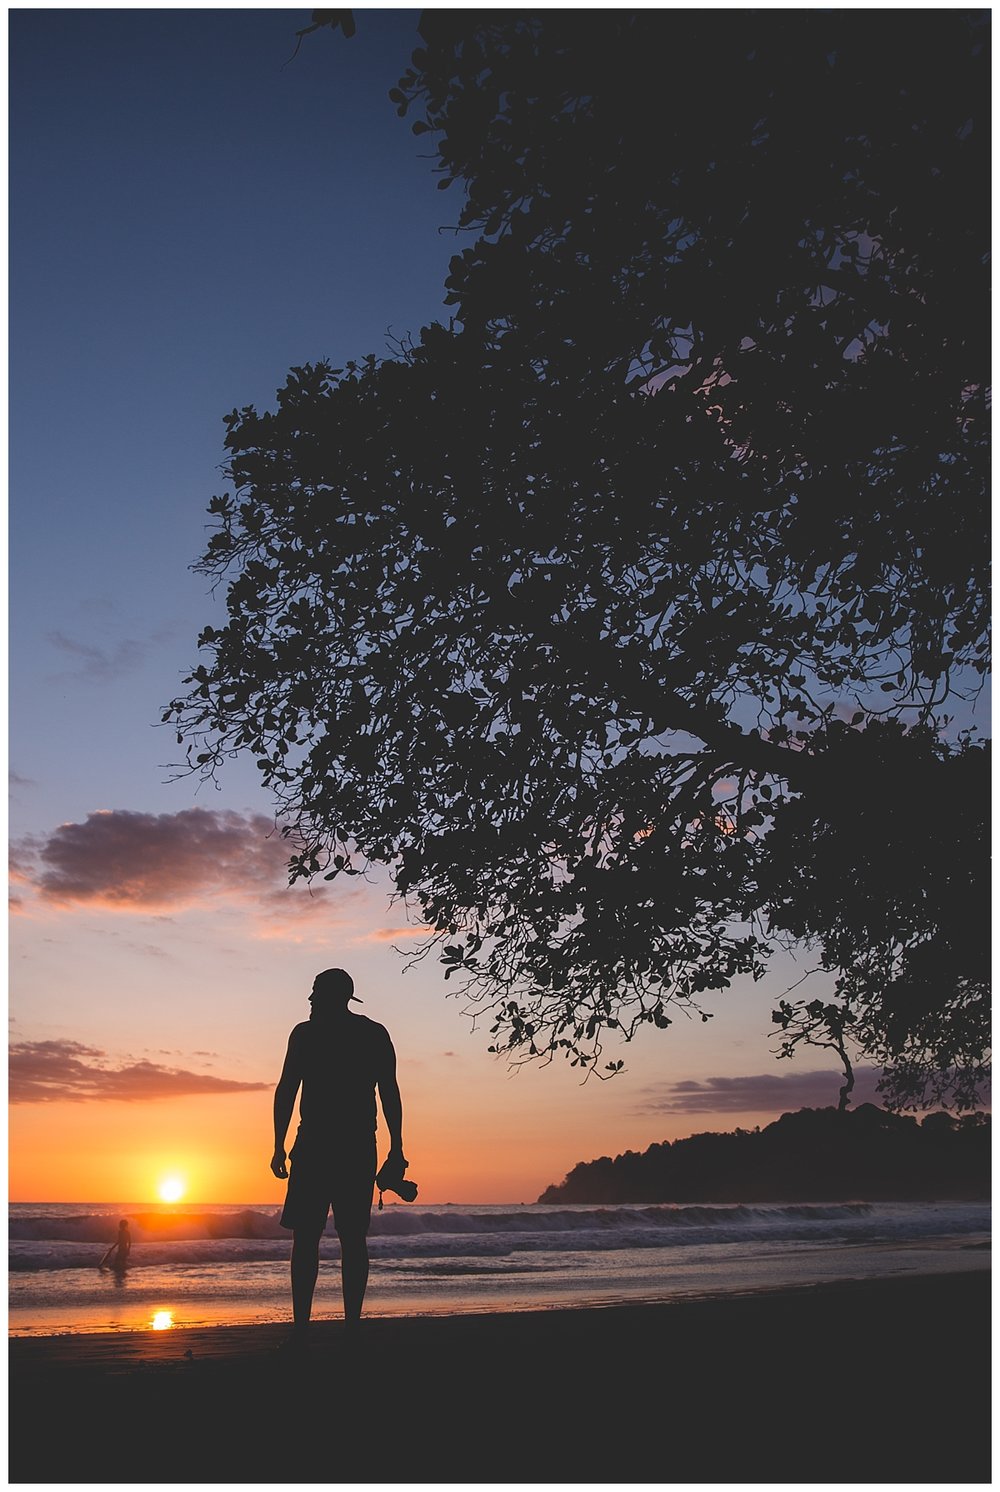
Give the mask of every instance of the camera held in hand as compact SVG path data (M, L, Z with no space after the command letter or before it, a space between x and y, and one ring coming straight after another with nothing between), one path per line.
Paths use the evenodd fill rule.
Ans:
M404 1157L390 1154L376 1175L376 1185L380 1192L378 1208L383 1211L383 1192L392 1191L405 1201L412 1202L417 1197L418 1189L415 1183L404 1178L408 1163Z

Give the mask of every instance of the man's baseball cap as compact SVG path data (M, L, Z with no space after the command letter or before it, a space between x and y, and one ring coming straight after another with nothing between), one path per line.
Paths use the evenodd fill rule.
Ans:
M364 1003L354 992L354 983L352 977L344 970L337 967L320 972L315 978L312 989L312 996L322 996L339 997Z

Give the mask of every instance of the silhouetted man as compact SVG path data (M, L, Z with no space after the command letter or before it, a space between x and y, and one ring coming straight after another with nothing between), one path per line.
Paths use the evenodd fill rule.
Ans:
M291 1278L295 1335L303 1335L308 1325L318 1269L319 1244L331 1206L341 1247L341 1268L345 1323L353 1326L359 1321L369 1272L367 1240L376 1171L376 1086L390 1140L389 1158L406 1168L402 1150L402 1107L393 1046L386 1028L348 1010L348 1001L356 997L352 978L342 969L329 969L317 975L311 992L311 1018L293 1028L274 1100L274 1152L270 1170L279 1178L289 1177L284 1146L297 1092L301 1084L300 1123L291 1155L291 1173L280 1225L293 1231Z

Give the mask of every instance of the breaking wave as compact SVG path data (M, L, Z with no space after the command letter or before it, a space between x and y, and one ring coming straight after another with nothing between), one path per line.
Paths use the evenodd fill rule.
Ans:
M756 1242L895 1242L989 1230L989 1207L985 1204L885 1204L851 1202L843 1203L667 1205L553 1208L532 1205L514 1208L453 1206L427 1208L394 1204L372 1215L370 1249L373 1257L385 1259L501 1259L516 1254L523 1268L524 1256ZM250 1207L161 1212L123 1207L104 1210L23 1205L12 1207L9 1223L9 1265L14 1272L95 1266L97 1256L115 1237L119 1217L129 1218L133 1240L132 1269L146 1264L203 1265L288 1259L291 1237L279 1224L280 1209ZM321 1245L324 1257L336 1257L340 1249L331 1223Z
M615 1229L729 1227L738 1222L774 1223L784 1219L828 1221L871 1214L874 1203L855 1203L752 1206L742 1205L673 1205L564 1209L524 1207L509 1211L481 1211L450 1208L430 1211L396 1205L372 1216L371 1237L436 1234L557 1233ZM128 1217L134 1242L176 1240L289 1238L279 1221L280 1211L267 1212L248 1208L232 1212L148 1213L123 1210L70 1216L42 1213L9 1219L9 1239L111 1243L115 1238L119 1216Z

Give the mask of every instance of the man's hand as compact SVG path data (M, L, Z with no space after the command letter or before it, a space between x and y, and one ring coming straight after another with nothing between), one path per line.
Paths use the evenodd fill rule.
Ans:
M408 1167L408 1162L402 1153L401 1149L391 1149L376 1176L376 1184L382 1189L389 1189L396 1190L398 1183L402 1182L405 1172Z
M416 1198L418 1191L417 1185L404 1179L408 1163L399 1147L393 1147L376 1176L376 1185L380 1192L379 1207L382 1208L382 1191L392 1190L405 1201L412 1202Z
M283 1148L279 1147L275 1149L270 1164L270 1168L274 1176L280 1179L287 1179L288 1173L286 1162L286 1153Z

